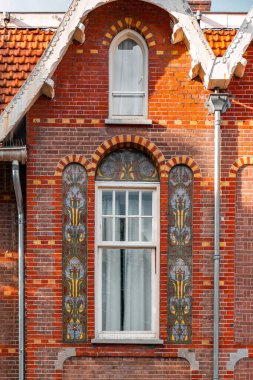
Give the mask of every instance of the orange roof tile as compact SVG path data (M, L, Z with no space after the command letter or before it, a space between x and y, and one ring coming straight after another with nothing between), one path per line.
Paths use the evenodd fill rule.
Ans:
M220 30L215 30L207 29L209 30L204 30L204 34L212 49L214 53L217 57L222 57L225 53L228 47L232 41L237 32L237 30L231 30L226 29Z
M12 29L0 28L0 114L6 106L12 99L29 75L48 45L54 33L52 30L30 29Z

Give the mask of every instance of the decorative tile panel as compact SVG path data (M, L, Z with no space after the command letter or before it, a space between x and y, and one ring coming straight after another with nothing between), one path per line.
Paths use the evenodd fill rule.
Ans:
M106 156L101 162L98 167L96 178L97 181L132 181L159 182L159 175L157 170L154 164L150 158L142 152L134 149L121 149L113 152Z
M87 320L87 283L86 279L87 275L87 176L86 171L81 165L73 163L67 166L63 173L63 206L62 211L63 233L62 239L63 241L63 331L63 341L77 343L86 340Z
M169 179L169 218L168 265L168 338L170 343L190 343L192 331L192 213L193 191L193 176L192 171L186 166L182 165L178 165L171 169Z

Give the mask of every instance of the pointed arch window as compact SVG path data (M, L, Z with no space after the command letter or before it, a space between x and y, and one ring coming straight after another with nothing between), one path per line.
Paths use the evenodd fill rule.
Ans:
M132 30L128 29L118 34L111 43L109 54L110 77L109 116L110 119L124 119L125 121L132 118L137 119L146 119L148 114L148 50L146 42L140 34Z

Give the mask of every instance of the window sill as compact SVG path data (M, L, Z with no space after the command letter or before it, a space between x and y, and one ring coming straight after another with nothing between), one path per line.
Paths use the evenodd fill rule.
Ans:
M132 118L130 119L105 119L105 124L113 124L130 125L152 125L152 120L150 119L144 119Z
M122 338L120 339L116 339L94 338L96 339L92 339L91 342L93 344L129 344L156 345L163 345L164 343L165 342L161 339L136 339L126 339Z

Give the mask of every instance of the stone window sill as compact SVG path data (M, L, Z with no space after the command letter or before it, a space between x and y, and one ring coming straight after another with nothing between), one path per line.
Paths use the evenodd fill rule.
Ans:
M164 343L165 342L161 339L127 339L121 338L123 339L116 339L94 338L96 339L92 339L91 342L93 344L131 344L150 345L163 345Z
M152 125L152 120L150 119L144 119L133 118L129 119L107 119L105 120L105 124L111 124L116 125L114 124L123 125Z

